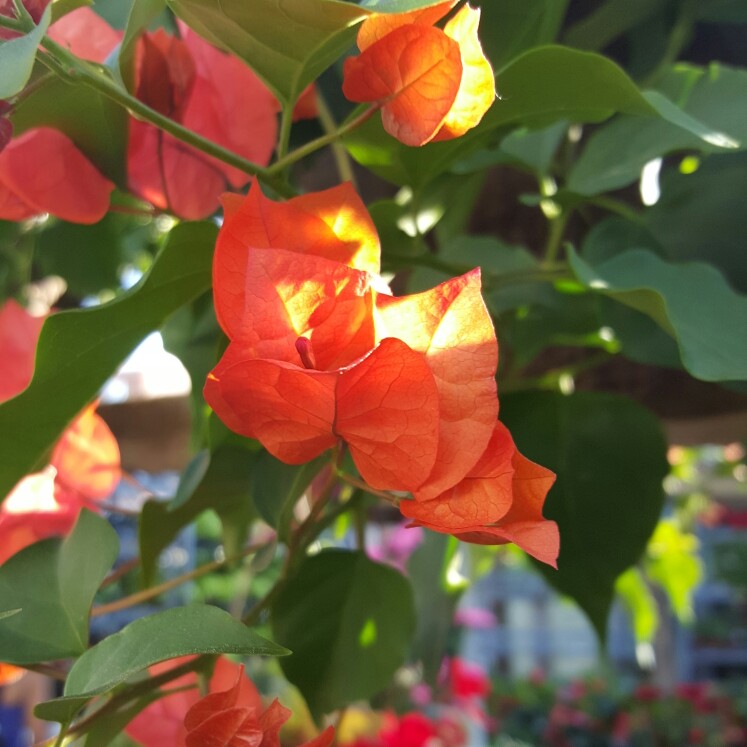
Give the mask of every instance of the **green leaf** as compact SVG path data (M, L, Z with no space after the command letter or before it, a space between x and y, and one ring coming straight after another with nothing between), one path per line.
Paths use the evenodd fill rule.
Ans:
M596 4L596 8L567 29L562 41L570 46L596 51L603 49L616 38L642 23L669 4L670 0L607 0L607 2Z
M523 128L514 131L500 142L500 150L530 168L538 174L543 175L549 174L556 151L567 134L569 122L561 121L546 128L534 131Z
M724 23L747 24L747 7L742 0L705 0L699 4L699 17L705 21L717 23Z
M14 96L22 90L31 76L37 48L47 30L51 20L51 7L47 6L40 20L39 24L26 34L6 41L0 41L0 68L3 72L0 78L0 99L6 99Z
M534 290L534 296L526 298L530 303L527 309L519 307L515 314L502 318L501 331L502 343L510 345L514 357L513 365L520 367L527 365L545 348L559 345L609 349L609 343L600 336L599 299L588 293L567 293L548 286Z
M212 253L217 227L208 223L183 223L173 229L147 276L135 287L114 301L98 307L57 313L46 320L39 340L34 376L28 388L17 397L0 406L0 453L4 454L0 467L0 496L6 496L18 480L44 463L47 453L64 429L96 394L116 368L147 334L158 328L173 311L201 294L210 286Z
M564 19L569 1L565 0L502 0L498 3L493 0L481 0L477 4L481 9L481 16L479 34L481 44L494 69L499 69L516 57L530 48L554 42Z
M47 126L60 130L70 138L98 169L121 187L126 187L126 158L128 115L125 109L104 95L83 84L68 83L48 72L29 95L23 97L14 108L12 118L15 133L19 134L34 127Z
M301 92L354 43L356 24L370 13L357 5L336 0L254 0L249 4L242 0L168 0L168 5L181 19L211 42L230 51L245 61L264 81L283 104L290 105L297 99Z
M181 530L209 508L215 510L223 523L224 542L227 556L238 552L245 539L247 527L252 517L251 492L252 469L256 454L246 449L232 446L221 446L212 455L205 474L186 502L179 504L151 500L144 505L139 522L139 542L142 574L146 585L152 584L155 578L159 555L176 537Z
M593 134L569 174L567 188L579 194L593 195L624 186L639 179L644 165L653 159L678 151L687 150L713 152L747 146L747 71L713 64L707 69L678 64L659 84L659 89L667 96L678 103L682 110L678 109L658 92L652 91L645 94L650 101L660 107L666 107L669 116L660 120L620 117ZM677 112L683 113L689 120L682 119Z
M709 381L747 380L747 352L743 337L747 324L747 297L740 296L731 289L717 269L704 263L671 264L644 250L631 250L597 266L590 265L569 249L570 265L579 280L587 287L612 298L648 315L677 341L683 365L694 377ZM694 303L694 299L702 299L701 303Z
M132 4L128 18L124 36L121 43L118 59L118 66L119 74L127 89L132 92L134 87L134 64L136 43L141 34L166 8L166 0L134 0Z
M631 567L617 578L615 588L632 620L634 636L637 643L649 643L653 641L659 621L658 609L656 601L641 572L635 567Z
M692 623L694 619L693 596L697 587L703 578L704 570L700 554L699 542L694 533L683 531L674 519L664 519L659 524L649 544L644 565L646 574L665 591L675 614L680 622L684 624Z
M558 522L561 539L558 571L536 564L550 583L561 592L572 597L585 612L602 640L617 577L639 560L659 519L664 499L662 481L668 470L666 455L667 445L660 424L652 414L634 402L615 395L587 392L566 396L556 393L535 391L505 396L501 400L501 418L510 429L521 453L557 473L557 481L546 499L545 516Z
M117 534L105 520L84 508L71 534L64 541L48 540L32 545L13 556L0 567L0 597L7 606L21 610L0 622L0 661L17 664L27 664L79 655L86 650L88 639L88 617L93 598L101 582L115 561L118 550Z
M417 626L411 654L422 662L424 680L435 687L444 656L448 653L447 648L455 611L466 585L454 587L447 582L448 569L460 549L460 543L453 537L433 532L425 532L424 541L410 557L407 568L414 592Z
M206 605L190 605L171 609L136 620L117 633L106 638L83 654L72 667L65 685L64 696L91 696L109 691L135 674L161 661L193 654L220 654L284 656L291 652L262 637L219 608Z
M44 275L56 275L64 279L71 294L81 298L87 295L97 294L103 290L119 288L119 273L127 258L124 230L131 224L124 216L108 213L103 219L92 225L73 224L60 221L50 221L50 225L38 235L34 258Z
M202 295L191 304L183 307L173 314L161 331L165 349L179 358L189 374L192 384L190 398L192 413L192 443L199 448L204 442L209 414L206 410L202 392L208 374L215 365L225 345L225 337L219 327L215 314L212 292Z
M280 662L287 678L301 690L315 718L361 699L367 699L386 686L394 672L403 662L415 628L415 616L412 592L409 582L395 569L372 562L363 553L332 549L306 559L277 596L272 607L272 628L277 640L292 648L294 655Z
M747 211L734 209L735 200L747 192L747 152L731 155L711 156L692 173L681 173L675 169L666 169L661 178L661 196L658 202L643 213L647 226L663 249L664 255L674 261L701 260L718 267L734 288L743 293L747 293L747 253L744 249L744 238L747 234Z
M68 13L80 7L89 6L93 4L93 0L53 0L51 5L52 9L52 24Z
M287 539L294 506L314 478L329 461L328 456L322 456L302 465L287 465L263 450L258 456L254 466L252 484L252 499L257 510L264 521L277 530L281 541Z
M180 477L179 483L174 498L168 505L168 510L172 512L184 505L193 495L203 480L209 468L211 457L209 450L203 449L194 456L187 465Z
M632 360L646 364L682 369L677 343L648 316L609 298L600 298L599 311L600 324L611 329L623 355ZM645 248L659 255L663 255L663 249L644 225L613 216L597 223L585 238L581 250L583 259L594 266L606 261L632 248Z

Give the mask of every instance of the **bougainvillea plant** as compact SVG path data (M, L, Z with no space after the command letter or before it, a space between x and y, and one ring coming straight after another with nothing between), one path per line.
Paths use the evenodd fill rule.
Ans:
M590 8L580 0L361 0L0 0L0 683L30 667L64 682L59 696L35 707L54 733L48 745L322 746L345 740L351 711L374 699L383 712L381 730L350 737L357 744L465 743L467 728L457 717L395 712L397 681L430 693L459 681L465 688L460 716L492 724L478 701L488 693L479 677L446 646L455 605L467 584L500 559L517 554L581 607L602 638L619 577L630 600L636 568L660 516L667 463L662 424L627 388L600 385L621 370L669 377L710 391L738 404L747 374L744 255L734 249L746 225L729 198L744 192L747 74L728 56L706 68L686 43L704 27L727 30L747 17L729 3L670 0L629 14L614 0ZM174 493L123 508L110 496L123 473L117 441L95 408L103 385L145 337L157 330L191 375L192 452ZM161 579L158 559L181 530L218 515L221 550L177 578ZM138 527L138 556L123 562L110 518L119 511ZM404 532L415 538L390 566L377 542ZM92 640L89 621L125 612L124 622ZM151 606L176 586L192 604ZM265 700L252 682L280 695Z

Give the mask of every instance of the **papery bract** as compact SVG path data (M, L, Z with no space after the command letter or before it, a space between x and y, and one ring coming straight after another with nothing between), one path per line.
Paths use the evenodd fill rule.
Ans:
M21 678L24 674L26 670L7 664L0 662L0 686L12 684Z
M136 65L136 96L151 106L204 137L260 165L267 164L274 148L276 136L276 100L248 67L236 58L217 50L184 25L180 24L181 39L170 37L161 30L143 36L139 42ZM228 188L238 189L250 180L247 174L201 152L144 122L132 120L128 153L128 179L132 191L157 206L186 219L204 218L216 210L220 194Z
M528 460L518 452L508 431L501 423L497 421L490 441L480 460L458 484L438 497L424 502L404 501L399 505L403 515L415 520L416 524L440 532L453 534L464 541L482 544L501 544L511 541L542 562L555 566L559 548L558 526L541 515L545 497L556 477L552 472Z
M26 547L47 537L65 535L72 529L80 512L80 505L68 500L58 500L55 494L55 480L54 470L48 467L45 471L28 475L22 479L0 505L0 564Z
M6 113L0 109L0 219L18 221L44 213L49 213L70 222L86 224L98 222L108 211L110 194L114 187L64 133L51 128L41 127L29 130L10 140L10 121L1 116ZM49 27L48 36L78 56L94 62L103 63L122 37L122 33L114 30L99 16L89 8L77 8ZM48 2L26 2L26 7L37 22ZM12 15L12 3L0 4L0 15ZM3 136L9 140L3 149ZM0 39L4 30L0 28Z
M359 56L345 60L343 91L350 100L363 103L372 103L381 105L383 128L406 145L419 146L434 140L443 140L458 137L478 124L495 99L495 84L491 66L482 51L477 34L480 12L465 5L447 24L443 31L431 25L445 15L454 3L446 2L429 8L401 14L375 15L363 23L358 36Z
M96 413L96 403L88 406L65 431L53 450L51 462L56 471L56 482L67 492L71 492L85 500L95 500L104 498L111 494L121 478L120 457L119 447L116 439L107 425Z
M88 7L80 7L66 14L50 26L48 36L59 44L66 47L77 56L90 61L103 64L123 37L123 33L114 29L100 16Z
M244 674L243 667L219 656L209 683L209 694L201 698L197 685L197 674L190 673L172 681L170 687L196 686L192 689L170 694L150 705L134 718L126 728L126 733L144 747L280 747L279 730L291 715L291 711L275 700L265 709L255 685ZM334 739L334 731L331 727L300 747L328 747ZM148 668L152 677L179 665L188 659L177 659Z
M0 308L0 403L15 396L25 389L33 376L36 345L45 317L31 315L15 301L10 298Z
M186 747L187 728L184 723L185 716L191 707L200 701L197 675L192 672L173 680L169 684L170 688L184 688L192 685L193 689L184 690L170 694L152 703L132 720L126 729L126 734L144 747ZM237 675L242 667L222 656L217 659L209 684L209 692L222 692L237 685ZM247 677L241 677L238 683L238 694L236 700L237 705L259 711L262 705L260 696L254 684ZM170 670L188 661L188 657L163 662L149 668L150 675L155 676Z
M18 221L44 213L50 213L69 222L88 224L98 222L108 211L110 194L114 187L78 149L65 134L47 127L30 129L11 141L0 153L0 219Z

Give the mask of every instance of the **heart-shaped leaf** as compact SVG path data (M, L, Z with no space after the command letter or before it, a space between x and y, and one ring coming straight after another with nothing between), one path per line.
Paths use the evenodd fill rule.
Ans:
M662 481L668 470L665 439L660 425L652 414L631 400L614 395L586 392L566 396L558 393L534 391L502 397L500 418L508 425L521 452L557 473L557 481L547 497L544 515L558 522L561 540L557 572L542 564L536 564L549 582L559 591L572 597L588 615L600 638L604 639L607 617L614 595L616 578L639 560L658 522L664 499Z
M272 608L272 627L276 638L294 649L294 654L281 662L285 674L302 692L315 718L358 700L370 697L386 685L397 667L402 664L415 628L414 602L409 582L393 568L371 562L363 553L338 550L326 550L306 560L276 598Z

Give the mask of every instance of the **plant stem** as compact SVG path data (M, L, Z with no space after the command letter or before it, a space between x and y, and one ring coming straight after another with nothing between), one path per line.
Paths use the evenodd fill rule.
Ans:
M549 221L548 235L544 255L544 263L556 263L562 239L568 220L568 213L564 213Z
M379 490L373 488L363 481L344 472L337 472L338 476L342 481L367 493L383 499L397 508L401 499L390 492Z
M331 147L333 156L341 182L349 182L356 188L356 183L351 160L345 148L338 142L332 142ZM326 135L330 135L338 131L338 126L326 101L320 91L317 90L316 99L318 114L318 118L323 128Z
M645 222L642 216L630 206L620 200L604 195L600 195L589 199L587 203L614 213L630 221L640 225L644 224Z
M68 732L64 725L63 725L54 743L53 747L62 747L65 738Z
M278 160L264 171L265 178L274 176L285 171L288 167L321 148L331 144L348 134L364 123L379 109L381 105L375 105L366 109L359 115L340 127L336 131L322 136L305 144Z
M293 116L293 106L289 105L283 105L282 110L276 152L278 161L287 155L290 139Z
M140 557L136 557L125 562L114 571L107 576L101 584L99 588L102 589L114 583L131 571L138 567L140 564Z
M105 75L95 66L80 60L54 41L45 36L42 42L43 47L58 61L69 67L69 75L115 101L132 113L197 149L247 173L256 176L265 176L265 169L257 164L199 135L148 106L115 83L112 79Z
M264 544L249 545L241 552L233 556L219 560L213 561L156 586L146 589L110 603L93 608L91 612L91 617L97 617L130 607L156 597L165 592L182 584L211 572L224 565L240 559L257 552Z
M661 59L652 73L648 75L644 85L649 85L657 80L662 74L666 72L670 65L676 61L680 53L690 41L693 28L697 18L698 0L683 0L680 4L677 17L668 39L667 46Z
M114 696L97 710L66 730L68 734L73 733L78 734L87 732L95 722L111 713L115 712L130 702L147 693L182 676L205 666L212 657L211 655L203 654L174 668L136 684Z

